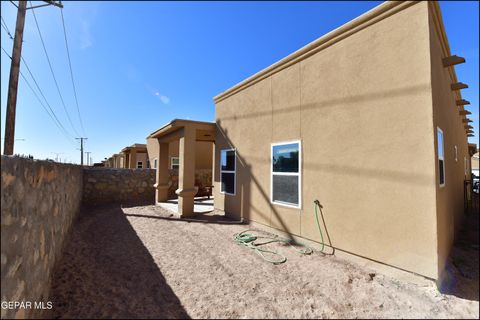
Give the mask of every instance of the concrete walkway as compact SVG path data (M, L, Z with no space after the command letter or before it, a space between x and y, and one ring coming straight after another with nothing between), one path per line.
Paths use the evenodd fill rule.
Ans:
M194 213L201 214L210 212L214 210L214 201L212 197L211 196L209 200L205 197L196 197L194 200ZM176 215L178 214L178 199L171 199L173 200L169 200L166 202L162 202L158 203L159 206L171 212Z

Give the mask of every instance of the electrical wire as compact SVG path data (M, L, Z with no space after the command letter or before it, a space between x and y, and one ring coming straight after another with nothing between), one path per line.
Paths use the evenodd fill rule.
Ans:
M49 108L52 113L52 115L49 111L45 106L34 89L33 88L22 72L20 70L20 74L23 79L26 83L29 88L30 88L40 104L50 117L55 124L60 130L68 141L73 143L74 142L72 137L65 128L59 120L49 105ZM12 58L6 51L3 47L1 47L2 50L11 60ZM30 72L30 74L36 83L36 80L34 79L32 74Z
M70 73L72 84L75 99L76 103L76 106L81 127L83 134L86 135L84 128L82 119L79 106L77 95L76 87L75 85L73 73L71 61L68 44L66 31L64 17L63 13L63 9L64 8L60 9L62 21L64 35L67 54L69 65Z
M38 83L32 73L29 67L27 62L23 57L21 54L21 59L32 79L38 91L39 91L41 96L43 97L44 101L51 113L51 118L53 114L53 116L56 123L58 123L59 127L66 135L72 139L73 139L73 137L65 128L59 119L48 101ZM2 46L2 49L9 58L11 59L10 55L6 52L4 48ZM8 28L5 24L6 30L4 31L9 32ZM25 80L29 85L28 81ZM35 90L34 93L36 94ZM43 103L42 106L44 106Z
M62 95L52 67L49 57L39 26L35 13L34 9L32 7L32 11L37 29L42 43L43 49L47 59L49 66L51 72L61 101L69 122L74 132L78 137L79 135L77 131L74 126L67 109ZM30 0L30 5L32 5L31 2Z
M11 40L13 40L13 37L6 23L3 18L3 16L1 16L1 18L2 26L7 33Z

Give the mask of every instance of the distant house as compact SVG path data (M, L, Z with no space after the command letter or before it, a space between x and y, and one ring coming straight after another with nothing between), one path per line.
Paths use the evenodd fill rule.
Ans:
M474 175L479 176L480 176L479 167L479 152L476 152L471 158L471 171Z
M124 164L119 166L122 168L150 168L150 165L147 150L146 144L139 144L137 143L130 146L126 147L121 150L122 155L117 157L118 159L118 164Z
M114 162L113 157L111 157L107 158L107 159L103 161L105 167L108 167L113 168L114 166Z
M467 137L473 135L466 116L471 113L463 107L469 102L462 98L460 90L467 86L457 80L454 65L465 60L451 54L438 2L388 1L318 39L215 97L216 122L212 123L176 119L149 136L155 149L150 156L157 166L156 201L166 201L169 176L168 168L172 163L171 142L179 143L178 211L184 218L193 214L193 203L196 192L194 175L199 141L214 143L214 205L228 216L256 222L314 241L322 241L314 213L314 204L318 199L325 219L320 223L324 234L328 231L330 241L325 244L340 251L439 280L443 277L445 264L456 233L461 225L464 209L464 188L471 157Z
M149 160L152 168L157 169L160 165L159 161L160 157L159 153L160 143L168 145L167 151L168 155L162 168L168 171L168 198L176 197L175 192L178 188L178 171L180 167L180 144L177 136L165 136L165 132L168 132L180 124L186 122L193 124L203 122L175 119L168 124L163 126L150 134L147 138L147 148L149 156ZM213 168L213 144L211 141L215 135L212 133L210 140L206 141L198 139L193 147L195 149L194 166L194 185L200 188L198 195L206 194L212 191L209 189L213 184L212 176ZM155 138L162 135L161 139ZM210 125L214 125L214 123L207 123Z
M113 167L116 168L123 168L124 166L124 154L120 153L119 153L112 155L113 161Z

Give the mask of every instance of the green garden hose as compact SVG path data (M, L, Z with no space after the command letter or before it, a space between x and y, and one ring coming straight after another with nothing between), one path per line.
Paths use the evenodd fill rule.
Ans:
M243 245L255 251L259 255L266 261L271 263L275 265L284 263L288 259L280 253L262 248L260 246L276 242L287 244L293 248L300 253L306 255L313 253L313 249L300 243L300 245L306 249L300 250L294 247L291 239L282 238L277 235L269 234L269 236L262 236L256 235L252 233L246 233L256 230L248 229L238 233L234 234L233 239L238 244ZM321 204L318 200L314 200L314 209L317 226L320 234L322 248L321 246L320 252L324 252L323 251L325 247L323 235L318 218L318 214L317 207L321 208ZM265 256L265 254L270 254L270 255L278 257L278 259L270 259ZM259 239L267 239L262 242L258 242Z
M278 235L261 236L250 233L256 230L248 229L234 235L233 240L239 244L243 245L255 251L259 255L266 261L275 265L283 263L287 261L287 258L281 254L277 252L265 249L260 246L276 242L287 244L289 245L301 254L308 255L314 251L309 247L302 245L306 249L300 250L294 247L292 243L292 240L279 237ZM270 259L264 254L270 254L270 255L278 257L278 259ZM267 239L261 243L256 240L263 241L259 239Z
M324 247L325 247L323 235L318 218L317 207L317 206L321 208L320 202L317 200L315 200L314 203L315 216L317 225L321 238L321 244L322 246L320 250L322 252L324 251Z

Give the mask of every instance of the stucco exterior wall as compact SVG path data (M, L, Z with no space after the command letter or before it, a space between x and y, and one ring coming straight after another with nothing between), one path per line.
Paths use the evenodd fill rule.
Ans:
M142 153L137 152L136 155L136 159L134 163L136 169L137 167L137 163L141 161L142 163L142 168L147 168L147 164L148 154L146 152L142 152Z
M151 168L154 169L154 160L159 157L158 156L159 151L159 147L158 143L156 139L148 138L146 139L147 151L149 157L150 165L151 163Z
M216 102L216 116L217 126L214 179L215 183L215 208L226 210L227 214L261 223L313 240L320 241L313 211L313 202L316 198L321 202L327 231L335 248L432 278L437 278L437 248L435 167L433 136L428 3L417 3L390 14L346 37L307 56L303 59ZM300 139L302 143L302 209L294 209L270 203L270 189L271 143ZM221 148L237 148L236 196L220 194L219 160Z
M455 232L460 229L464 211L465 158L469 163L468 145L467 138L462 118L459 114L459 108L456 104L456 100L460 98L458 92L452 91L450 86L454 82L449 72L449 68L444 68L441 60L447 56L442 48L439 31L436 26L433 5L430 5L429 17L430 31L430 44L432 73L433 121L432 141L434 141L435 153L436 196L437 218L438 248L438 265L439 271L443 269L455 237ZM439 174L437 140L437 127L443 131L444 139L445 186L439 187ZM455 145L457 149L457 160L455 160Z
M196 141L196 169L199 170L209 169L212 170L213 166L213 143L205 141ZM148 138L147 141L147 148L151 165L153 169L154 158L158 158L158 144L156 139ZM171 157L178 157L179 153L179 141L172 141L169 145L169 167L171 166Z

